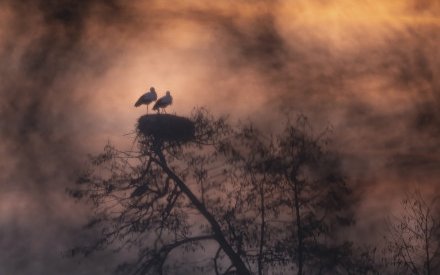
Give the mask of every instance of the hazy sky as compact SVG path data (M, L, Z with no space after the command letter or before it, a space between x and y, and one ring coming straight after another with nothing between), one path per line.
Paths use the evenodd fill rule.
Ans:
M166 89L172 92L174 103L167 111L187 116L195 106L205 106L217 114L230 114L233 119L254 120L269 132L276 130L285 113L308 115L317 131L329 124L333 126L333 147L344 157L347 174L352 184L364 197L359 207L359 222L353 234L375 234L373 230L404 192L417 185L426 190L438 190L440 166L440 3L435 0L367 0L203 1L41 0L17 1L0 1L0 182L0 274L88 274L93 267L95 274L107 274L106 266L86 260L60 259L61 252L81 236L76 230L87 212L67 198L64 191L83 166L86 154L99 151L109 139L123 147L131 143L130 137L123 135L132 132L137 118L145 112L145 108L134 108L133 104L146 89L153 85L163 95ZM115 256L103 255L93 260L102 263Z

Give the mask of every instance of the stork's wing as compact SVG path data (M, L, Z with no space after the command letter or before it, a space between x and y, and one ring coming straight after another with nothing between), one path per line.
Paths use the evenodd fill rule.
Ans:
M157 97L156 94L149 92L151 93L148 93L144 96L145 98L146 103L148 104L154 101L156 101Z
M143 96L141 96L136 102L134 106L137 107L138 107L143 104Z
M161 107L163 99L164 98L159 98L155 103L153 107L153 110L157 110Z

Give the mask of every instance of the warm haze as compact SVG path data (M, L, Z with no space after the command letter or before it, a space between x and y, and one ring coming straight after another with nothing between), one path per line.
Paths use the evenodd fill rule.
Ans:
M133 108L134 102L153 85L161 98L167 90L172 91L173 103L166 112L186 116L196 106L204 106L216 114L229 114L232 120L253 120L269 131L277 129L279 120L300 113L307 115L317 130L332 124L333 147L343 156L345 170L351 183L362 198L358 210L361 219L350 234L354 237L368 235L373 242L382 236L375 230L395 207L404 192L416 187L430 195L438 190L440 170L440 32L440 2L435 0L308 1L304 0L266 1L134 1L48 1L6 1L0 2L0 115L0 169L0 274L107 274L109 269L104 263L116 255L101 254L92 260L60 258L63 251L78 239L87 238L77 232L87 211L68 199L64 191L82 168L86 155L100 151L108 140L124 148L131 147L132 136L123 136L133 131L137 118L146 112L146 108Z

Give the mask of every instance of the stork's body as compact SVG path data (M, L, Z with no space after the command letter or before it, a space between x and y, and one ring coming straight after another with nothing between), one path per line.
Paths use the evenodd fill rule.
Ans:
M157 100L157 95L154 87L151 87L149 92L146 93L139 98L135 104L135 107L138 107L144 104L147 105L147 113L148 111L148 105L153 102Z
M171 94L170 96L170 91L167 91L165 96L162 97L157 100L153 107L153 110L160 112L160 109L164 109L168 106L171 105L173 100Z

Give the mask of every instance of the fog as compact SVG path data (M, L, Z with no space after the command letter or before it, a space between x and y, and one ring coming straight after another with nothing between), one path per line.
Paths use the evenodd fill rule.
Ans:
M65 0L7 1L0 2L0 115L0 180L0 274L107 274L116 255L104 252L89 259L65 259L61 254L74 243L87 238L79 229L89 211L67 197L65 190L83 167L87 154L99 152L108 140L123 148L131 145L135 120L146 112L145 108L134 108L133 104L142 93L153 85L161 96L168 89L175 100L168 112L187 116L195 106L205 106L215 114L229 114L232 120L253 120L269 132L276 130L286 116L302 113L308 116L317 132L328 125L332 125L332 147L343 156L348 179L362 198L358 211L359 221L351 233L354 237L369 234L373 241L381 235L375 230L395 207L402 194L416 186L429 193L437 189L440 165L440 81L438 77L440 70L440 5L438 1L317 1L225 1L209 3L204 1L139 1L129 4L124 1L81 1Z

